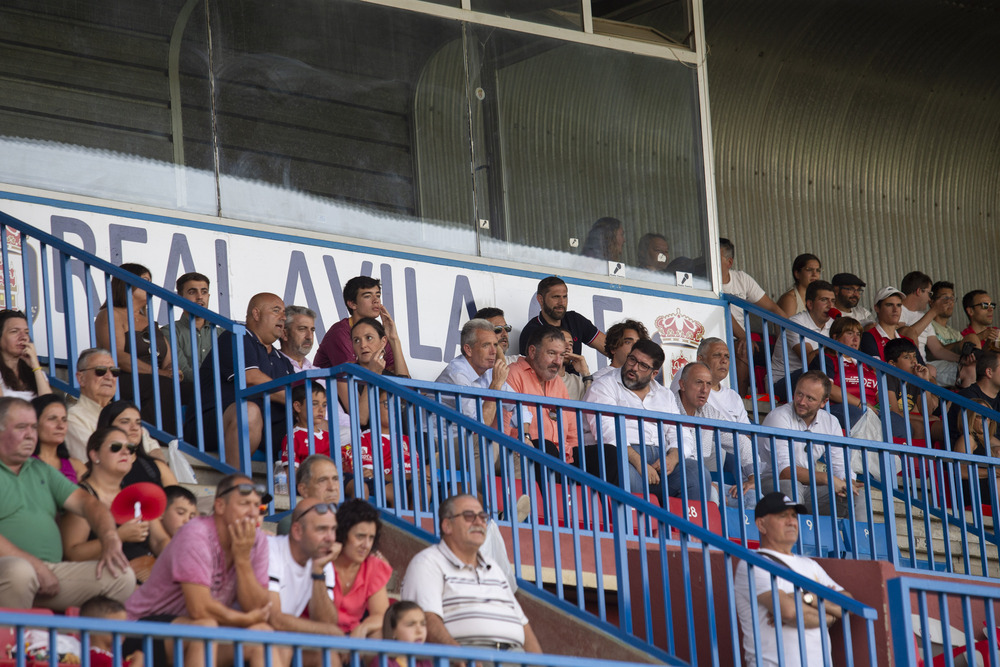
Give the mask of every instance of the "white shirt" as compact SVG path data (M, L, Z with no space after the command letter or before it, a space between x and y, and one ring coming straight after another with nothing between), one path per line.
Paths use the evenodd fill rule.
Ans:
M936 337L935 331L932 323L928 323L915 342L921 355L924 359L928 359L926 348L927 341L931 337ZM911 310L902 305L899 327L904 327L912 325L921 319L925 313Z
M288 536L267 535L269 551L268 572L269 581L268 590L279 593L282 613L295 617L300 617L307 607L312 595L313 585L312 574L312 559L308 560L304 565L299 565L291 555ZM326 588L331 600L334 600L335 572L331 561L323 569L326 579Z
M803 337L797 333L786 329L785 334L787 342L788 366L787 372L785 368L783 352L780 339L775 342L772 357L772 371L775 382L785 377L786 373L790 373L802 369L802 354L800 343ZM804 327L822 336L828 336L834 319L828 319L823 326L817 326L808 312L804 311L790 317L789 321ZM818 338L807 337L806 339L815 349L818 345Z
M778 407L767 415L761 425L769 427L807 432L818 435L843 436L843 429L835 417L824 409L819 410L811 424L807 425L795 412L792 403L787 403ZM782 471L791 466L787 439L774 439L774 445L777 463L777 471L772 474L775 479ZM834 477L846 479L846 474L842 449L831 446L828 469ZM809 464L806 452L806 443L802 441L792 441L796 467L808 468ZM769 438L760 438L759 443L763 469L769 469L771 442ZM827 451L822 443L813 443L812 448L813 463ZM768 473L762 472L762 476Z
M599 379L610 373L616 372L620 372L621 368L616 368L610 365L608 365L594 372L592 377L594 381Z
M766 293L752 277L742 271L730 270L730 281L722 285L721 291L725 294L730 294L753 303L759 301ZM731 306L732 317L740 326L744 328L744 311L740 308Z
M876 320L872 312L859 305L850 310L842 309L838 308L843 316L851 317L859 322L862 326L863 330L868 328Z
M704 426L701 430L701 446L702 454L708 469L713 470L719 469L715 457L715 430ZM754 457L751 440L745 435L737 433L739 441L739 453L744 479L753 474ZM685 458L696 460L697 456L695 426L683 426L682 431L684 442ZM712 419L722 421L736 421L707 403L697 410L693 416L706 419ZM734 455L734 443L733 432L722 431L719 435L721 445L724 452ZM679 407L683 412L683 406L679 393L675 396Z
M584 398L585 401L627 408L657 412L680 413L680 408L673 393L655 381L651 381L645 398L640 399L638 395L625 387L622 381L621 369L616 373L609 373L594 381ZM602 415L600 428L604 444L617 445L615 429L615 417ZM652 418L643 422L644 445L658 446L659 442L658 430L660 422ZM638 419L626 419L626 435L628 444L638 445L640 441ZM596 442L597 425L596 415L588 414L584 416L588 426L584 444L590 445ZM664 440L668 450L676 446L676 429L669 425L664 425Z
M301 364L280 350L279 351L284 357L288 359L292 366L294 371L297 372L314 369L318 368L305 356Z
M476 566L464 564L443 541L421 551L414 556L407 567L401 590L401 599L416 602L426 613L434 613L442 619L446 630L461 645L489 642L524 644L524 627L528 621L499 565L480 550Z
M747 424L751 423L743 400L739 393L731 388L720 385L718 389L713 389L708 398L708 404L725 415L727 420ZM679 390L681 372L677 372L670 385L670 390L677 394Z
M769 667L778 667L777 635L774 624L765 622L766 618L773 619L771 589L772 574L761 568L754 567L755 596L767 595L767 604L763 605L757 600L757 616L760 639L759 651L762 665ZM754 644L749 585L748 566L745 561L739 561L734 578L734 586L737 612L742 632L746 667L756 666L756 648ZM782 553L769 549L759 549L758 554L772 554L788 566L793 571L836 591L844 591L843 587L836 583L821 566L810 558ZM808 667L823 665L823 633L827 634L827 646L832 646L826 625L816 628L803 630L806 655L806 663ZM780 618L776 620L781 626L784 667L798 667L802 665L799 645L797 624L785 625ZM794 585L787 580L776 576L777 589L788 594L794 594Z
M434 382L454 385L489 389L493 378L493 368L487 369L482 375L478 374L464 355L459 355L449 363ZM461 412L471 419L477 419L477 401L472 398L463 398L461 402ZM523 423L527 424L531 422L531 409L522 406L521 414ZM442 403L454 408L455 402L453 397L442 396ZM513 411L514 403L503 402L504 412L509 413ZM500 387L499 391L513 392L511 388L506 382Z

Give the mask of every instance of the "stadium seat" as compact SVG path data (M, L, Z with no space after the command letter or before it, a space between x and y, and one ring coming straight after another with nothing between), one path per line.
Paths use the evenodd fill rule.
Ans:
M886 525L882 523L873 523L874 532L875 554L873 559L869 526L867 522L853 522L849 519L840 519L840 529L846 553L850 554L854 552L855 533L857 538L857 556L861 558L878 560L889 559Z
M834 527L829 516L820 516L818 528L814 523L812 515L801 515L800 520L800 538L802 543L801 552L797 551L798 547L793 549L802 555L812 557L827 557L834 553ZM816 547L816 537L818 531L821 548Z
M753 510L746 510L742 513L736 508L727 506L726 510L727 528L730 540L737 544L741 543L741 533L740 524L742 523L746 530L747 546L752 549L759 549L759 539L760 535L753 517Z

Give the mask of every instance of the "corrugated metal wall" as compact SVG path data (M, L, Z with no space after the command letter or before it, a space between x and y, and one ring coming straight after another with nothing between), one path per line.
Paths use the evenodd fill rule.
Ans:
M1000 277L996 274L1000 205L1000 2L794 0L705 0L720 232L737 245L737 267L750 272L775 298L791 284L791 260L802 251L820 256L825 279L841 271L852 271L869 281L869 297L881 284L898 284L904 274L915 269L954 282L959 296L969 289L985 288L1000 297ZM966 321L959 307L952 324Z

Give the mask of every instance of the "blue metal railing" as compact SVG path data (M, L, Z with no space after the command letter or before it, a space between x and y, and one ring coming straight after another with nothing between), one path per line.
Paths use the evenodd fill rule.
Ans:
M728 635L734 661L740 661L733 577L712 581L712 561L720 559L729 574L738 559L770 574L773 587L777 576L838 605L860 620L862 654L874 656L873 631L874 610L800 576L687 519L687 506L678 515L658 505L659 499L645 488L641 498L446 406L442 399L446 392L476 401L480 418L484 400L499 400L498 414L538 398L401 380L376 375L356 365L347 364L326 370L313 370L252 388L246 393L264 395L264 413L271 412L269 393L286 391L285 416L290 421L288 393L298 380L318 381L331 398L339 382L348 384L350 411L357 410L360 388L367 386L373 444L386 437L387 447L372 445L373 470L368 485L362 475L360 448L352 447L353 473L341 475L343 481L367 492L397 524L428 540L437 538L436 510L443 499L460 491L480 496L491 515L506 514L498 523L508 534L512 562L520 585L560 608L662 659L682 658L689 664L723 664L717 649L695 656L699 640L693 609L701 609L710 619L705 646L717 647L719 638ZM622 425L630 416L675 427L680 416L607 408ZM576 420L596 406L577 402L545 400L546 409L577 412ZM347 463L339 429L330 429L331 456L343 472ZM522 523L511 515L522 492L532 500L529 515ZM410 452L412 471L408 480L383 471L401 471L406 450ZM691 585L700 559L706 588L702 596ZM679 620L671 614L674 600L683 600L689 615ZM352 420L350 439L355 444L362 434L356 420ZM329 400L327 420L336 424L336 406ZM691 419L693 423L725 427L730 424ZM692 500L711 512L704 497ZM617 608L607 609L607 600L617 600ZM309 421L305 432L312 434L315 426ZM849 645L848 653L854 655L858 647ZM309 435L311 453L316 441ZM294 469L289 484L294 487Z
M1000 601L1000 588L961 582L901 577L887 582L895 664L899 667L913 667L919 665L953 667L958 664L969 665L999 665L997 612Z

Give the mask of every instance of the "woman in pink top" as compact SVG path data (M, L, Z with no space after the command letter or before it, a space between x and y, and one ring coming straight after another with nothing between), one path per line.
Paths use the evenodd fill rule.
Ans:
M344 633L356 638L381 637L383 618L389 604L387 585L392 573L392 567L376 553L381 525L378 510L366 501L359 499L351 499L342 504L337 513L337 540L342 546L340 554L333 562L336 575L336 586L334 592L334 600L337 607L339 627Z

